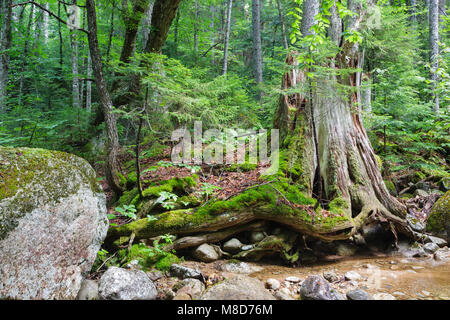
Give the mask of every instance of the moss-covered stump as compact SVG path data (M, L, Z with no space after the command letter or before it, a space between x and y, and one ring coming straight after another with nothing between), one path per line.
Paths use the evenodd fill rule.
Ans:
M25 299L76 299L84 275L89 272L108 229L108 222L106 216L106 198L96 180L96 175L93 169L85 160L66 153L37 149L0 147L0 298Z
M447 191L433 206L429 216L427 220L427 231L437 234L437 235L446 236L448 241L450 238L450 191Z

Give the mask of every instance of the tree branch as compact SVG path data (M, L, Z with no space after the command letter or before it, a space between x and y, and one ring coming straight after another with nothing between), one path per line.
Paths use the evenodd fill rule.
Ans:
M13 8L17 6L24 6L29 4L33 4L35 6L39 8L43 11L47 12L48 14L56 19L60 22L66 25L69 25L66 21L62 20L62 19L52 12L34 1L26 1L28 2L19 3L11 5L10 7ZM86 30L81 28L77 28L77 30L81 31L87 34L89 34L90 33Z

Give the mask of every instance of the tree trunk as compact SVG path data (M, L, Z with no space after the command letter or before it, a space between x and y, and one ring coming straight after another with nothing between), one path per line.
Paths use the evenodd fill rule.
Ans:
M303 36L306 36L315 33L309 29L315 24L315 17L319 12L319 2L316 0L304 0L303 5L303 11L301 28L301 32Z
M178 33L179 27L180 11L178 10L176 14L175 22L174 39L174 51L176 57L178 54Z
M29 38L31 31L32 24L34 16L34 9L35 11L34 5L31 5L31 9L30 10L28 23L26 32L25 39L23 55L23 59L21 67L20 75L19 90L19 94L18 103L20 107L22 104L25 77L24 73L26 65L27 65L27 61L29 50Z
M210 8L210 12L211 14L210 19L211 19L210 23L210 27L211 37L210 35L211 43L211 47L213 48L215 45L215 13L216 9L214 5L211 5ZM215 56L213 49L212 48L211 54L211 61L212 65L216 65Z
M74 28L70 33L71 52L72 74L72 105L74 109L81 107L80 94L79 78L78 63L79 65L78 56L78 45L77 32ZM72 4L77 5L77 0L73 0Z
M178 9L181 0L156 0L153 8L152 21L152 25L149 36L149 39L145 48L144 52L149 53L156 53L160 52L165 41L167 37L170 27Z
M416 27L417 25L417 18L416 14L417 10L416 4L416 0L410 0L408 1L410 16L410 20L413 27Z
M44 43L46 44L48 43L49 35L49 16L48 12L44 11L43 14L43 23ZM50 8L50 4L46 2L45 7L48 11Z
M62 73L63 65L63 40L61 28L61 23L58 19L58 25L59 43L59 63L61 71ZM61 16L61 4L58 0L58 18L62 17Z
M92 108L92 83L90 79L91 79L92 75L92 63L90 54L88 51L87 58L87 76L88 80L86 82L86 109L90 112Z
M199 9L199 5L198 0L195 0L195 5L194 24L194 50L195 58L197 61L198 55L198 29Z
M143 34L143 48L145 48L147 44L151 26L152 15L153 11L154 2L152 1L150 1L147 10L145 14L145 19L142 30Z
M439 114L439 96L437 91L438 81L438 77L437 70L439 67L439 61L438 63L439 55L439 4L438 0L430 1L429 12L430 37L430 57L431 73L431 77L433 96L433 109L436 114Z
M103 73L103 67L98 43L97 32L97 24L95 2L94 0L87 0L86 5L88 25L88 38L91 60L98 94L106 123L106 128L108 140L108 153L106 161L106 178L109 185L116 195L117 196L123 192L124 187L122 182L119 177L120 170L119 163L117 158L119 149L119 143L116 119L116 117L113 112L113 107L111 98L107 89Z
M114 32L114 24L115 6L113 6L111 14L110 23L111 25L109 34L108 43L106 54L106 62L108 63L110 60L110 55L112 43L112 40Z
M289 48L287 37L286 28L284 20L283 12L281 2L280 0L277 0L277 5L281 27L282 34L283 40L283 44L285 49L288 50Z
M280 107L277 113L275 127L280 128L282 142L285 136L291 137L290 144L286 146L297 159L293 160L303 173L301 183L302 189L308 194L316 197L325 204L336 199L342 199L346 204L346 215L353 218L356 228L360 227L370 215L382 215L399 223L406 214L406 208L388 193L383 181L375 156L358 111L355 107L357 100L356 93L344 98L338 91L338 86L356 86L356 74L338 77L333 75L324 76L313 82L308 81L304 70L295 69L286 75L283 81L283 88L287 89L302 85L309 88L310 95L295 94L281 98ZM358 51L354 44L344 42L341 53L336 57L336 68L355 68L358 64ZM304 17L315 17L312 13L317 7L309 1L305 1ZM350 28L357 28L363 15L358 18L347 21ZM286 62L296 67L295 55L291 55ZM305 20L304 33L312 26L311 21ZM323 190L323 194L315 194L317 190Z
M9 81L9 64L10 56L8 50L10 49L12 40L11 21L12 23L12 0L1 0L0 5L1 24L0 35L0 49L2 53L0 57L0 113L2 113L6 110L7 96L7 89Z
M255 81L257 85L263 82L262 65L261 41L261 28L260 13L261 11L260 0L252 0L252 14L253 36L253 53L254 71Z
M222 74L226 75L228 68L228 57L229 41L231 26L231 20L232 8L233 0L229 0L228 3L225 32L224 43L224 56Z
M128 8L128 3L129 2L125 1L126 7L122 8L122 18L124 22L125 26L125 32L124 41L121 53L120 60L125 63L129 63L130 59L134 53L136 45L136 39L139 28L139 25L145 13L149 6L149 0L141 0L139 1L134 1L131 11Z

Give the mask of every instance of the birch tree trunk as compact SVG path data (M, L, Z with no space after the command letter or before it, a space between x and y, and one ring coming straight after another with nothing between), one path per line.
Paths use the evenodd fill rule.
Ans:
M79 77L79 73L78 66L79 68L78 49L78 41L77 32L74 28L70 33L71 53L72 80L72 105L74 109L81 107L80 92ZM77 5L77 0L73 0L72 4ZM71 13L75 15L75 12Z
M0 49L2 53L0 57L0 114L6 110L8 79L9 81L9 66L10 56L8 50L10 49L12 40L12 34L11 30L12 22L12 0L0 0L1 29L0 30Z
M439 114L439 96L437 91L438 81L438 77L437 70L439 67L439 9L439 4L438 0L430 1L429 12L429 28L430 32L429 36L430 42L430 54L431 76L433 96L433 109L436 114Z
M146 47L150 31L152 16L154 1L150 1L148 8L145 14L145 19L142 30L143 34L143 48L145 48Z
M45 11L43 13L43 26L44 42L47 46L48 43L49 37L49 13ZM50 4L46 2L45 7L48 11L50 8Z
M225 33L224 40L224 57L223 64L222 75L226 75L227 74L228 66L228 59L229 41L231 26L231 18L232 10L233 0L229 0L228 3L226 19Z

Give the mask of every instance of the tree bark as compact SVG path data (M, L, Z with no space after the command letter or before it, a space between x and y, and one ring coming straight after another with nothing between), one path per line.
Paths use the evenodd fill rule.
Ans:
M7 90L9 79L9 66L10 56L8 51L11 47L12 37L12 32L11 28L12 24L12 0L1 0L0 5L1 24L0 35L0 49L2 53L0 57L0 114L6 110L7 97L8 93Z
M128 1L124 1L125 7L122 8L122 18L124 22L125 26L125 32L124 41L121 53L120 60L125 63L129 63L130 59L134 53L136 46L136 42L137 34L139 29L139 25L145 13L149 6L149 0L138 0L133 2L131 11L129 10L128 5Z
M87 0L86 5L88 25L88 38L91 60L98 94L106 123L106 128L108 140L108 152L106 162L106 178L109 185L116 195L119 196L123 191L124 187L122 182L119 177L120 169L118 159L119 143L116 118L113 112L113 104L106 86L106 83L104 77L101 56L98 43L97 32L97 24L95 2L94 0Z
M198 26L199 20L198 22L199 16L199 5L198 0L195 0L195 5L194 24L194 49L195 59L199 58L198 57Z
M223 63L222 74L225 75L227 74L228 66L228 58L229 42L231 26L231 18L232 10L233 0L229 0L228 3L226 19L226 23L224 41L224 58Z
M438 0L430 1L429 10L429 26L430 33L429 37L430 41L430 57L431 73L431 77L433 96L433 109L436 114L439 114L439 96L437 91L438 81L438 77L437 70L439 67L439 9L439 4Z
M315 24L315 17L319 12L319 1L317 0L304 0L303 5L303 11L301 27L301 32L303 36L314 34L315 33L311 30L310 30L313 25Z
M150 1L147 10L145 14L145 19L142 30L143 34L143 48L145 48L147 44L151 26L152 15L153 11L154 2L152 1Z
M152 25L149 36L149 39L145 48L144 52L149 53L156 53L161 52L162 47L167 38L170 27L178 9L181 0L156 0L153 8L152 21Z

